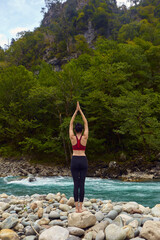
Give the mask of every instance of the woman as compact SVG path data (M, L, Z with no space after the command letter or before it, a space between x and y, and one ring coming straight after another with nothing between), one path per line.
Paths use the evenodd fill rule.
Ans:
M88 165L88 161L86 157L85 152L88 136L88 123L80 107L79 102L77 102L77 106L75 112L72 117L70 123L69 132L69 136L72 144L73 152L73 153L71 161L71 171L74 183L74 198L76 210L77 213L81 213L83 210L82 211L82 206L84 198L84 189L85 179L87 171ZM83 126L79 123L77 123L75 127L76 137L73 130L73 123L78 111L79 111L82 117L84 124L84 132L82 136Z

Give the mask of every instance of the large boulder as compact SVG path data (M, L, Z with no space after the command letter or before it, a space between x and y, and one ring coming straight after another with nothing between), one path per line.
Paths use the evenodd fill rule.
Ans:
M14 230L8 229L4 229L0 231L0 239L3 240L19 240L20 239L16 232L12 231Z
M140 236L143 237L148 240L160 240L160 221L152 221L148 220L150 221L146 221L144 224L142 229L140 233Z
M68 226L76 227L83 228L81 229L86 228L92 226L96 223L96 217L94 215L87 211L85 211L81 213L70 213L68 216Z
M125 239L127 235L125 230L121 228L114 224L111 224L107 226L105 230L106 240L123 240Z
M54 226L42 232L39 237L39 240L66 240L69 236L69 231L65 228L58 226Z

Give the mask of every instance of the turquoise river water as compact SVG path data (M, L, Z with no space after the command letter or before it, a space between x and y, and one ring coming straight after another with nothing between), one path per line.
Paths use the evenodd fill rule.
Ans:
M90 198L95 198L105 200L111 200L114 202L131 201L135 201L142 205L152 207L156 205L156 204L160 204L160 181L140 182L124 182L117 180L112 180L96 178L86 178L85 189L85 197ZM41 194L56 193L58 192L65 193L68 198L73 195L73 181L71 177L37 177L35 182L29 182L27 178L23 179L16 177L8 176L10 177L0 178L0 193L5 193L9 195L21 196L22 195L31 195L36 193Z

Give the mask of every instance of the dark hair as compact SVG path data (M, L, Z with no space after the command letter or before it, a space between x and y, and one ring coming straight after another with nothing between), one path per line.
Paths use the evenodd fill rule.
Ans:
M80 123L76 123L75 128L76 133L81 133L83 130L83 125Z

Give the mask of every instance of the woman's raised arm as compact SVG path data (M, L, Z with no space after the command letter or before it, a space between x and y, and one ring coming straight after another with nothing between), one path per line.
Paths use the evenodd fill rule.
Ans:
M74 121L78 111L78 104L77 102L77 106L75 111L71 119L69 129L69 136L71 140L74 136L73 125L73 123Z
M88 127L88 122L83 112L80 107L79 102L77 102L78 108L79 111L82 117L84 124L84 133L83 134L84 138L88 139L89 130Z

